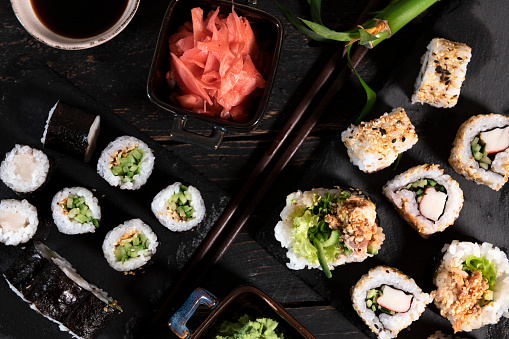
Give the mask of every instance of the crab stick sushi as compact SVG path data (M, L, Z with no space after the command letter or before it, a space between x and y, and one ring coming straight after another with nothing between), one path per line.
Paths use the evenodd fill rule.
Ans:
M436 165L425 164L411 168L397 176L383 187L383 192L394 206L402 218L406 220L423 238L427 238L434 233L444 231L448 226L452 225L457 218L463 205L463 193L459 186L459 184Z
M449 158L449 162L456 172L463 175L466 179L474 181L478 184L483 184L497 191L507 182L509 175L509 117L498 114L475 115L463 123L457 132Z
M395 338L401 330L409 326L412 322L417 320L425 309L427 304L432 301L432 297L428 294L423 292L413 279L394 268L386 266L379 266L372 269L358 281L351 291L351 296L354 309L370 329L379 336L378 338Z
M467 66L471 58L471 48L462 43L454 42L445 39L435 38L429 44L426 52L422 58L422 66L419 75L416 80L415 87L415 91L411 98L413 103L425 103L438 108L450 108L456 105L460 94L460 90L466 74Z
M21 243L25 243L31 239L34 235L36 233L39 222L36 208L26 200L5 199L0 201L0 242L1 242L7 245L17 245Z
M65 234L72 234L93 233L98 228L101 217L101 211L98 200L89 190L81 187L72 187L63 189L56 194L52 200L51 206L53 219L59 231Z

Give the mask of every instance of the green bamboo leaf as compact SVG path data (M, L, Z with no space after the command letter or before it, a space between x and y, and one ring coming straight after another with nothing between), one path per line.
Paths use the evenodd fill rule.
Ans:
M364 29L360 29L359 34L360 32L360 39L359 44L364 46L368 48L372 48L372 42L376 40L378 38L374 35L369 33L365 30Z
M323 23L321 19L321 0L308 0L309 2L312 20L316 23L323 25Z
M341 32L337 32L326 27L322 25L300 18L299 19L303 22L313 31L322 37L331 40L348 42L359 38L359 34L358 30L352 31Z
M294 26L294 27L302 33L313 39L317 41L324 42L329 41L328 39L316 33L312 30L310 29L298 19L285 7L276 1L275 2L276 4L286 17Z

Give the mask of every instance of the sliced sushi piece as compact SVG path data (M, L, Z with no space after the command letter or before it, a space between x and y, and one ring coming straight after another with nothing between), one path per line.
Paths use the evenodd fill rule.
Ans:
M14 191L20 193L28 193L33 192L40 188L47 180L50 167L50 162L47 156L41 151L26 145L16 144L14 148L9 152L6 155L0 166L0 179L10 188Z
M101 211L98 200L89 189L79 187L73 187L69 188L65 188L58 192L52 199L51 206L53 219L59 231L65 234L71 234L94 233L99 224L101 217Z
M118 271L130 271L139 268L147 263L155 255L158 244L156 235L149 226L139 219L133 219L127 221L108 232L103 242L102 248L104 256L111 267Z
M297 270L305 268L322 268L327 276L331 276L331 270L336 266L352 262L360 262L377 254L385 238L378 221L375 204L360 192L356 190L344 190L339 187L335 189L316 188L309 191L297 191L287 196L286 205L280 215L281 219L275 227L275 238L280 242L281 246L288 249L287 256L291 261L286 265L291 269Z
M121 136L111 142L103 151L98 161L97 167L97 171L110 185L119 187L122 189L137 190L146 183L153 170L155 158L150 148L142 141L136 138L129 136Z
M163 225L172 231L186 231L194 227L200 223L205 216L205 205L200 193L195 187L182 185L180 182L176 182L159 192L152 201L151 208L154 214Z
M352 289L351 294L353 306L356 311L369 328L381 338L395 338L401 330L409 326L412 322L417 320L425 309L426 305L430 303L433 299L429 294L422 292L413 279L394 268L386 266L379 266L372 269L360 279Z
M26 200L5 199L0 201L0 242L1 242L7 245L17 245L21 243L25 243L31 239L36 233L39 222L37 211L35 207Z
M51 109L48 116L41 141L45 147L64 153L87 162L89 161L96 146L96 141L99 134L100 126L100 116L92 114L59 100Z
M497 191L506 183L509 177L509 117L498 114L487 114L473 116L463 123L457 131L449 159L449 162L456 172L463 175L466 179L474 181L478 184L483 184Z
M460 242L455 240L450 244L445 245L443 249L444 255L433 281L437 289L430 294L434 297L434 302L443 317L447 318L451 322L454 332L463 331L470 331L488 324L496 324L502 316L508 317L509 303L509 262L505 253L498 248L488 243L479 244L470 242Z
M425 164L411 168L397 176L385 184L383 190L384 195L390 200L402 218L406 220L423 238L427 238L434 233L444 231L448 226L452 225L458 216L463 205L463 193L459 186L459 184L436 165Z
M357 166L363 171L367 173L373 173L389 166L394 162L399 154L411 148L418 141L418 137L413 126L410 121L403 108L399 107L375 120L360 123L358 126L352 125L345 131L341 135L342 140L347 148L348 154L352 163Z
M416 80L414 93L412 96L412 103L426 103L432 106L440 108L450 108L456 105L460 94L460 90L466 74L467 66L471 58L471 48L464 44L439 38L434 38L429 44L426 52L421 60L422 66L419 75Z

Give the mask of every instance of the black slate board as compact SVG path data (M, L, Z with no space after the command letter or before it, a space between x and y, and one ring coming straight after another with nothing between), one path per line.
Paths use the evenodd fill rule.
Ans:
M507 184L498 193L485 186L467 180L453 170L447 161L453 140L459 125L473 115L491 113L508 114L509 100L505 94L509 85L507 57L509 40L504 27L509 8L502 1L482 2L457 1L452 3L438 19L432 28L420 31L415 40L405 49L402 41L400 47L405 57L393 63L397 68L378 94L377 104L370 118L374 118L399 106L405 108L419 136L419 142L410 150L405 153L396 171L393 166L373 174L365 174L351 164L339 133L326 145L314 164L298 182L287 185L287 191L271 195L277 210L282 211L286 195L298 189L307 190L316 187L332 187L336 185L359 188L375 202L386 238L378 255L363 262L344 265L333 270L331 279L327 279L321 271L307 269L293 272L341 312L369 337L375 337L353 310L349 293L351 288L370 268L383 264L395 267L412 277L425 292L431 292L434 288L432 276L439 259L442 247L453 240L489 242L507 252L509 248L509 201ZM454 225L427 240L422 239L397 213L382 193L382 186L396 175L412 167L424 163L438 164L459 183L464 193L465 201L461 212ZM420 67L420 60L430 40L435 37L441 37L465 43L471 47L473 55L457 106L450 109L438 109L430 106L410 103L414 82ZM437 330L452 334L452 328L449 322L441 317L437 309L432 304L423 314L419 320L401 332L398 338L426 338ZM257 236L257 241L282 262L288 262L283 250L274 238L273 229L280 217L277 211ZM466 338L509 339L509 320L503 317L498 324L460 335ZM350 124L357 117L352 115L347 119ZM361 92L358 100L364 100ZM340 130L346 129L347 123Z
M18 195L0 182L0 198L25 198L38 207L41 223L35 237L40 240L69 261L85 279L106 291L117 300L123 309L123 313L113 319L99 338L129 338L140 337L169 286L179 278L179 272L215 223L229 201L228 195L182 160L178 158L125 121L48 69L38 66L14 74L9 88L4 88L0 105L0 154L4 154L11 150L16 143L25 144L41 149L42 145L40 141L49 110L59 99L101 116L101 130L96 150L90 162L85 164L81 161L44 148L45 153L54 161L53 166L54 170L47 185L41 190L30 196ZM120 135L131 135L145 141L153 151L156 159L154 171L146 184L138 191L129 191L110 186L96 172L97 158L108 143ZM154 260L149 266L133 275L125 275L112 269L103 257L101 246L105 235L109 230L121 223L132 218L139 218L149 225L158 236L159 246ZM51 219L50 204L53 195L62 187L82 186L94 189L103 206L102 226L93 234L65 235L58 232ZM171 232L160 224L150 210L150 203L157 192L176 181L195 186L200 190L205 201L207 212L206 219L191 231L180 233ZM44 338L70 338L69 334L60 331L58 326L35 312L10 290L5 280L0 278L0 291L3 300L0 304L0 317L5 320L0 323L0 337L5 338ZM4 272L21 251L22 245L14 247L0 244L0 272Z

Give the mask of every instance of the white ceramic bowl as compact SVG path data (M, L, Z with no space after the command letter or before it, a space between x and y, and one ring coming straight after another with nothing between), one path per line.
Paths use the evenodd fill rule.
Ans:
M89 38L79 39L69 38L56 34L43 25L37 17L32 7L30 0L11 0L11 5L16 16L25 29L36 39L41 42L55 48L69 50L76 50L90 48L99 45L108 41L120 33L126 27L133 17L137 10L140 0L129 0L125 10L123 14L120 18L112 27L100 34Z

